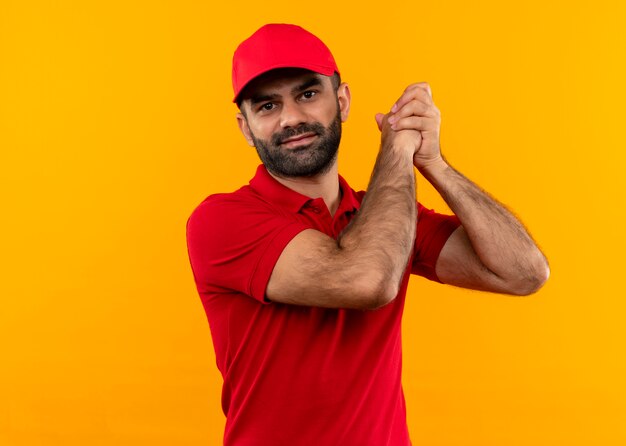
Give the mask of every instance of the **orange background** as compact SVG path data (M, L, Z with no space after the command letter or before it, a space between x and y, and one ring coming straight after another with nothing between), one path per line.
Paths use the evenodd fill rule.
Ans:
M220 407L221 378L215 366L209 328L194 285L185 247L185 222L192 209L209 193L234 190L251 178L259 159L237 131L230 81L230 60L236 44L266 22L296 22L320 36L332 49L353 95L352 114L344 129L339 169L356 189L366 187L379 142L373 114L387 110L409 82L429 81L442 116L442 149L451 163L519 214L551 261L552 277L537 295L520 298L465 291L413 278L404 320L404 378L410 431L415 445L626 445L626 332L623 284L625 159L624 8L621 2L476 1L359 3L320 0L316 2L159 2L3 1L0 13L0 189L1 196L0 445L213 445L221 442L224 419ZM419 198L425 205L444 211L446 206L427 183L419 181Z

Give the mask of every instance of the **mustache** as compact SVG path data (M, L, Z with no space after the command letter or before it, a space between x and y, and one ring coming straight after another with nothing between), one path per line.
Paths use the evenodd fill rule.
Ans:
M272 136L272 144L276 146L281 144L285 140L306 133L314 133L318 135L323 134L325 130L324 126L319 123L306 123L294 128L288 128L283 131Z

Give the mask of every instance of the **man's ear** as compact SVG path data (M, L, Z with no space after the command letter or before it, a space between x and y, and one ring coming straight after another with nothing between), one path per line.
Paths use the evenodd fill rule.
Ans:
M255 145L248 125L246 117L240 112L238 112L236 117L239 128L246 140L250 146L254 146Z
M348 118L350 107L351 96L348 84L346 83L341 83L337 90L337 97L341 115L341 119L344 123Z

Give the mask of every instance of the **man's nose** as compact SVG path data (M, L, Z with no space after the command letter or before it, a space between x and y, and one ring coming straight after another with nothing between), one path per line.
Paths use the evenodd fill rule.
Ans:
M282 105L280 126L284 128L289 127L296 127L301 124L306 122L306 117L302 110L296 102L292 101L285 101Z

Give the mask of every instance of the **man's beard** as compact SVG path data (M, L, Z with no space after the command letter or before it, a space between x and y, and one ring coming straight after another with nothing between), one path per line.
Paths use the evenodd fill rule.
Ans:
M336 158L341 136L341 116L339 111L330 126L325 127L318 122L312 123L305 123L295 128L288 128L271 136L271 141L258 139L252 133L251 135L261 161L270 172L280 177L309 177L328 172ZM314 133L318 136L313 143L292 149L284 149L280 147L280 142L304 133Z

